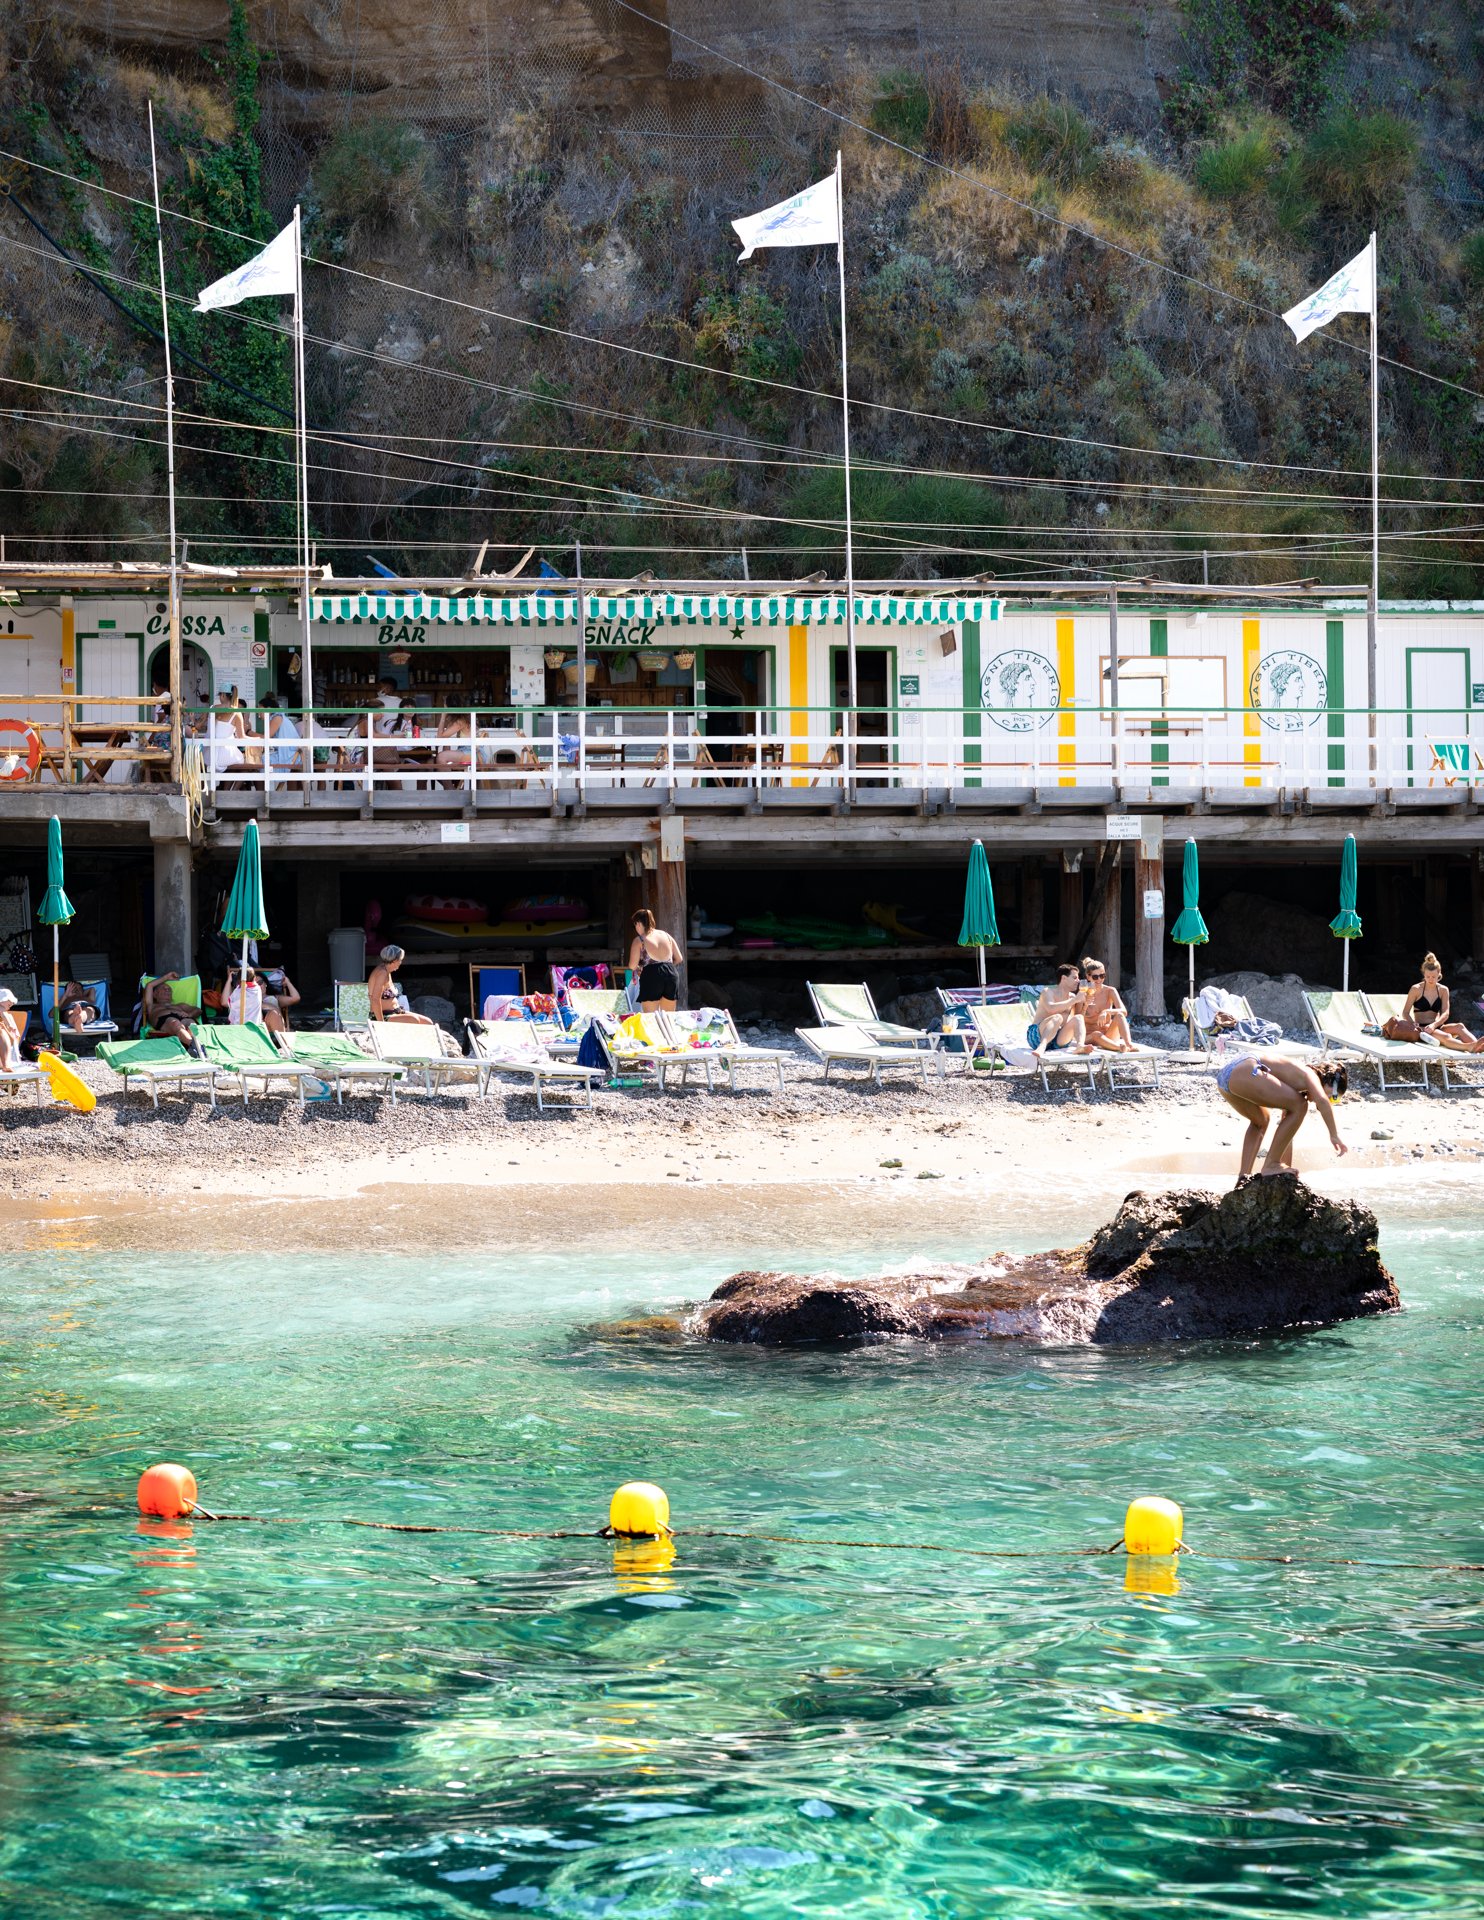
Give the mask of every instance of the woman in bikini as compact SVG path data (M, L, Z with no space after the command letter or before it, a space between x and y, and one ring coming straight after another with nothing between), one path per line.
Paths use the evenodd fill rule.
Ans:
M1421 963L1422 980L1410 988L1401 1018L1414 1020L1427 1036L1436 1040L1440 1046L1453 1050L1474 1053L1484 1051L1484 1038L1475 1037L1463 1023L1451 1020L1451 998L1449 989L1442 981L1440 964L1435 954L1429 952Z
M1101 1049L1111 1051L1135 1051L1126 1008L1117 989L1108 984L1104 964L1090 955L1081 963L1087 986L1080 1005L1085 1022L1087 1042Z
M1216 1084L1226 1100L1249 1123L1242 1143L1239 1181L1252 1174L1267 1129L1269 1110L1281 1115L1262 1167L1263 1177L1292 1169L1292 1144L1312 1105L1324 1122L1337 1155L1349 1151L1338 1132L1332 1106L1349 1085L1347 1071L1343 1064L1325 1063L1314 1070L1286 1058L1258 1053L1233 1057L1217 1068Z
M381 950L378 963L372 970L368 984L368 992L370 1016L373 1021L409 1024L435 1024L425 1016L413 1012L405 1006L403 996L395 984L394 976L405 956L404 949L396 945L389 945Z
M675 1011L678 1002L681 950L671 935L657 928L654 913L646 908L637 911L632 918L634 933L628 960L629 969L638 976L639 1003L642 1011Z

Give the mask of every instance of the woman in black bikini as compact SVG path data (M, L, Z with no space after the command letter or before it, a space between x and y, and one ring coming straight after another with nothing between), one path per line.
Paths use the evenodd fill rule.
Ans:
M676 1010L679 991L679 967L682 957L678 943L667 933L658 929L653 912L644 907L633 914L632 925L635 931L629 954L628 966L637 975L640 1007L643 1012Z
M1401 1017L1412 1020L1442 1046L1454 1050L1474 1053L1484 1051L1484 1038L1475 1037L1465 1025L1450 1019L1450 991L1442 982L1440 964L1434 953L1427 953L1421 964L1423 979L1411 987Z

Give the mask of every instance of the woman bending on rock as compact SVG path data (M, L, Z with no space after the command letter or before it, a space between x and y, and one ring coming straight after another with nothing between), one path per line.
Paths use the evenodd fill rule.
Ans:
M1321 1115L1337 1155L1349 1151L1339 1135L1332 1104L1347 1089L1348 1077L1344 1064L1326 1063L1314 1070L1286 1058L1259 1053L1232 1058L1217 1069L1216 1084L1226 1100L1249 1123L1242 1144L1239 1180L1251 1176L1267 1129L1269 1109L1281 1115L1263 1164L1263 1176L1292 1169L1292 1143L1311 1106Z

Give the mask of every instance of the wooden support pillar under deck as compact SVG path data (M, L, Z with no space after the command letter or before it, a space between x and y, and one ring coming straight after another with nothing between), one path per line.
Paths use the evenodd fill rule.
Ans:
M1447 965L1449 941L1447 913L1447 887L1448 867L1446 857L1430 853L1424 860L1424 936L1428 947L1439 954Z
M1162 840L1141 839L1136 856L1133 894L1135 974L1129 1006L1132 1013L1141 1017L1162 1019L1166 1017L1164 974L1165 951L1164 864ZM1159 894L1161 910L1156 917L1146 912L1154 894Z
M1469 858L1469 920L1470 954L1477 968L1484 963L1484 850L1476 849Z
M678 1006L688 1005L688 903L683 821L677 816L662 817L657 866L646 877L646 904L651 906L659 926L676 940L683 956L680 971ZM666 858L667 853L679 856Z
M1063 851L1061 861L1058 909L1057 950L1058 960L1081 959L1070 952L1083 921L1084 903L1084 883L1080 865L1080 853L1070 855ZM1068 862L1071 857L1079 861L1078 870L1069 870Z
M1122 899L1124 870L1120 849L1115 861L1090 939L1089 953L1104 961L1108 984L1121 990L1121 953ZM1079 962L1083 956L1074 954L1067 957Z
M1045 903L1044 870L1040 857L1025 857L1021 863L1020 898L1020 940L1022 945L1039 945L1044 941Z

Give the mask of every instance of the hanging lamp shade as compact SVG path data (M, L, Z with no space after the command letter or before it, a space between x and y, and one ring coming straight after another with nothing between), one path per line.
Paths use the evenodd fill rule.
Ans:
M1200 875L1197 843L1194 838L1188 838L1185 843L1182 871L1183 909L1171 930L1170 937L1173 942L1191 947L1209 942L1209 932L1199 909Z

